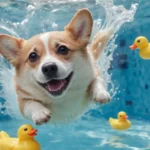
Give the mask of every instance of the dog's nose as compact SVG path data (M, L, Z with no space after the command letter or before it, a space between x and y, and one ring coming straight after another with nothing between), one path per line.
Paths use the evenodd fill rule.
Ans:
M57 73L58 69L57 65L54 63L47 63L49 64L44 64L42 67L42 71L45 76L50 77L55 77Z

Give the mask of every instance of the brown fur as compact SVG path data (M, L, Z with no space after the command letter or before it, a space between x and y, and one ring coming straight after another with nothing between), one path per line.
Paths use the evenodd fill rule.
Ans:
M113 29L112 28L108 28L110 29L104 30L102 31L97 33L93 40L91 44L90 49L92 51L93 55L96 60L98 59L102 51L102 49L103 51L107 43L110 38L110 37L113 33ZM102 45L99 45L100 44Z

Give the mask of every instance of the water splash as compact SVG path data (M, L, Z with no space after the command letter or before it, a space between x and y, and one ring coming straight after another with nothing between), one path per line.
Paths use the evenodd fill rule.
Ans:
M15 72L13 67L9 65L5 59L0 55L0 83L1 87L0 92L0 101L3 100L7 100L3 103L0 103L0 110L1 108L0 115L5 115L9 115L9 116L18 118L20 116L20 112L18 107L16 106L18 105L16 100L17 98L15 91L14 85L13 81L14 81L13 79ZM19 37L18 33L13 29L12 23L11 23L7 21L5 22L2 18L0 22L0 27L1 33L8 34L17 37Z
M117 46L115 43L115 41L117 37L117 32L124 23L128 22L132 22L137 9L138 4L136 3L131 5L131 7L129 10L125 9L123 5L116 6L113 4L113 0L97 0L96 2L97 4L101 4L105 9L106 15L104 23L102 23L102 19L95 20L94 24L94 28L93 30L95 35L97 31L103 32L101 31L107 31L107 29L112 29L113 31L112 37L111 38L105 49L101 55L98 62L103 73L103 76L105 80L110 86L110 92L112 97L115 96L118 87L114 87L114 86L111 80L111 76L108 72L108 71L111 67L111 63L113 60L113 53L115 49Z
M6 100L6 101L2 106L1 104L1 108L6 108L5 111L2 111L3 115L10 115L12 117L16 116L14 117L18 118L20 115L20 113L17 102L17 96L15 90L13 79L15 72L14 68L13 68L7 64L3 57L1 56L0 56L0 81L2 88L0 92L0 98L2 98Z
M111 64L112 59L113 61L113 53L117 45L115 45L115 40L117 36L117 32L120 28L125 22L130 22L134 19L134 15L136 11L137 5L138 4L132 4L131 8L129 10L125 9L122 5L118 6L114 5L112 0L97 0L95 4L93 5L100 5L104 8L106 13L105 18L105 22L104 20L100 18L94 21L93 35L99 31L100 32L109 28L113 28L113 34L107 46L101 56L98 63L99 63L100 67L103 72L103 75L107 83L111 85L110 92L113 97L116 93L116 87L113 87L113 84L111 80L111 76L108 72L108 69L109 71ZM31 36L30 31L28 28L33 25L29 23L33 18L34 15L42 9L43 5L48 4L52 4L52 2L55 3L63 5L64 4L63 9L68 6L63 3L79 2L80 1L84 2L87 0L77 0L71 1L73 0L64 1L66 0L60 1L55 1L57 0L50 1L46 1L46 0L41 2L40 0L36 1L36 2L31 0L29 4L27 5L25 10L26 15L25 15L24 19L19 22L6 22L2 20L1 19L0 26L0 30L5 33L10 34L17 37L27 37ZM13 67L11 67L6 63L2 57L0 57L0 83L1 83L3 88L2 88L0 92L0 96L5 99L6 99L6 101L3 106L0 106L0 108L3 107L7 108L4 114L8 114L12 116L20 116L16 99L17 99L15 91L13 84L13 77L15 72ZM46 23L49 24L51 20L56 20L52 18L51 17L50 21L44 20L45 21L40 20L41 27L42 29L41 30L45 32L46 30L44 25L42 25ZM51 26L53 27L51 28L57 29L58 27L57 23L53 21ZM56 13L60 10L55 8L51 7L52 8L51 13ZM24 31L24 34L21 32Z

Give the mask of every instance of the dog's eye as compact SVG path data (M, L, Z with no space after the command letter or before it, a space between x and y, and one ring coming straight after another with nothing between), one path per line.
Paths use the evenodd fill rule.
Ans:
M34 52L32 52L29 56L29 58L30 62L34 62L38 59L38 55Z
M60 46L57 50L57 52L56 53L64 55L67 55L69 50L66 46Z
M24 127L24 131L27 131L29 129L25 128Z

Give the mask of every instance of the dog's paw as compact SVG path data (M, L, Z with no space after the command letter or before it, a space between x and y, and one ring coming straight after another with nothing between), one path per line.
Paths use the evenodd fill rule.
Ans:
M33 122L38 125L40 125L46 123L50 120L52 114L51 114L50 110L49 110L45 108L42 108L44 109L38 110L37 111L33 113L32 118Z
M100 103L101 104L105 104L109 102L110 102L111 96L110 98L110 94L106 91L103 91L95 93L94 98L95 101Z

